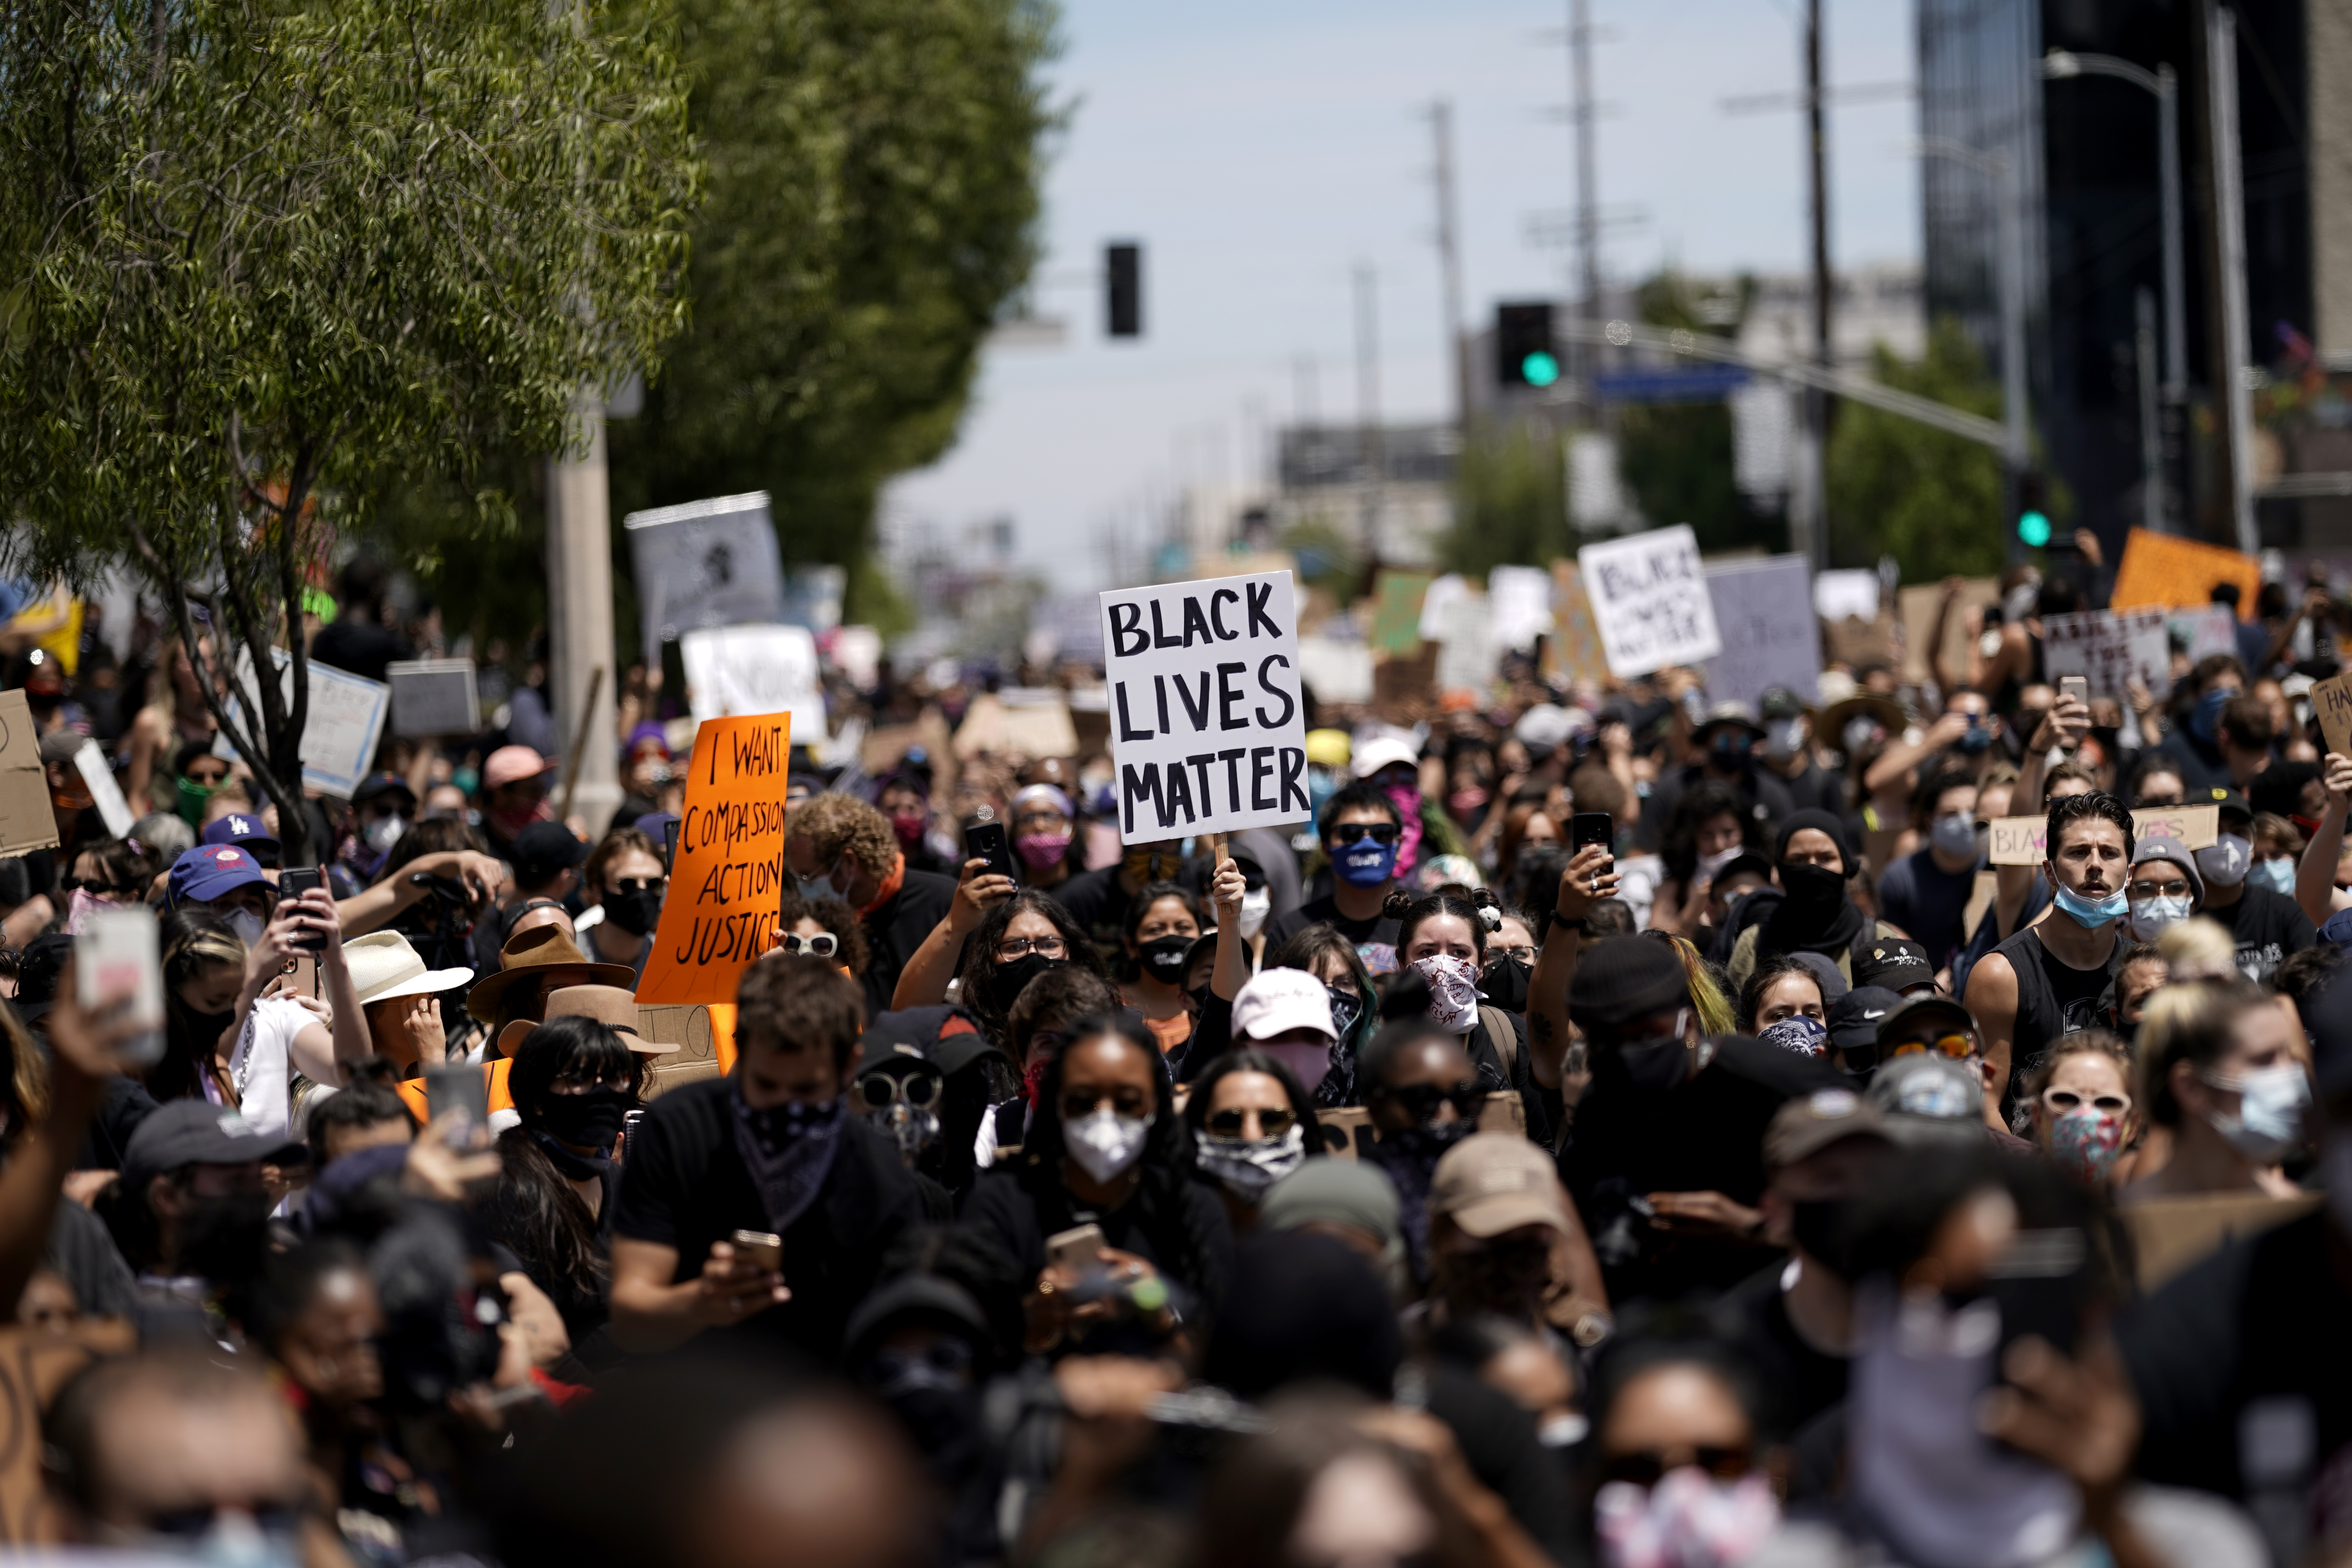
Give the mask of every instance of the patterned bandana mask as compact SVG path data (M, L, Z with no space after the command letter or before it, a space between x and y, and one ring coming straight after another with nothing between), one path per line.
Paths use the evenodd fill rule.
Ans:
M735 1144L761 1193L772 1229L781 1236L814 1204L838 1151L843 1116L839 1099L814 1106L793 1100L766 1110L752 1110L743 1101L739 1082L729 1098Z
M2088 1105L2067 1111L2051 1123L2050 1152L2055 1163L2079 1180L2093 1186L2105 1182L2122 1149L2124 1126L2122 1118L2107 1115Z
M1446 1033L1466 1035L1475 1026L1478 997L1478 973L1472 961L1446 954L1433 954L1416 961L1412 966L1426 979L1431 994L1430 1016L1437 1027Z

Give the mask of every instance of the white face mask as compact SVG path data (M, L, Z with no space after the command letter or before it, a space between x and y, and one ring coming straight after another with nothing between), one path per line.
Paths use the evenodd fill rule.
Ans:
M2197 868L2208 884L2225 888L2238 886L2245 879L2252 862L2251 844L2246 838L2233 834L2221 834L2213 845L2193 851Z
M248 951L257 946L263 935L266 923L258 914L248 908L239 907L229 911L225 917L226 922Z
M2169 926L2188 917L2190 910L2190 900L2186 897L2175 898L2157 897L2133 902L2126 921L2126 929L2136 942L2153 942Z
M388 854L408 829L408 823L398 815L392 815L376 820L367 826L362 836L365 843L379 854Z
M1745 844L1736 843L1723 850L1701 857L1696 863L1696 875L1710 881L1735 858L1744 852Z
M1240 902L1237 923L1241 934L1246 939L1255 938L1264 927L1270 914L1271 897L1269 889L1262 888L1245 891Z
M1140 1158L1152 1124L1148 1118L1123 1117L1106 1106L1064 1126L1065 1142L1070 1155L1095 1183L1108 1183L1127 1171Z
M2294 893L2297 868L2294 860L2282 857L2258 862L2250 870L2247 879L2249 885L2263 888L2274 892L2290 896Z
M1429 1015L1436 1028L1447 1033L1467 1035L1476 1025L1478 972L1470 960L1442 953L1426 955L1412 964L1428 983L1431 998Z
M2246 1160L2260 1166L2274 1163L2301 1141L2303 1113L2310 1100L2309 1081L2301 1064L2291 1061L2228 1079L2210 1076L2205 1081L2216 1089L2237 1091L2241 1103L2235 1115L2211 1114L2207 1120Z

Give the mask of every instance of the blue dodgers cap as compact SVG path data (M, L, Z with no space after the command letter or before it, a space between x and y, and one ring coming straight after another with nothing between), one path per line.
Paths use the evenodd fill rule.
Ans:
M205 826L199 837L199 844L205 846L235 845L266 845L274 849L279 847L279 840L268 828L259 815L251 813L230 813L220 817Z
M231 844L199 845L184 852L173 863L167 880L167 899L174 909L187 903L209 903L248 885L274 886L249 851Z

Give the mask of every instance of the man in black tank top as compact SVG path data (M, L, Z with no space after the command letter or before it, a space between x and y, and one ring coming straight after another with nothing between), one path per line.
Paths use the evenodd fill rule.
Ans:
M2054 892L2054 906L2041 922L2018 932L1986 955L1970 973L1965 1001L1984 1036L1988 1066L1987 1121L2005 1129L2005 1102L2013 1097L2019 1071L2059 1037L2089 1026L2124 947L2118 924L2126 909L2125 891L2133 841L2129 814L2120 800L2104 791L2061 797L2051 804L2046 825L2044 878Z

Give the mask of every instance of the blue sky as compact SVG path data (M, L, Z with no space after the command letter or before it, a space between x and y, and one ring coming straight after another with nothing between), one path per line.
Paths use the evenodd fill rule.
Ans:
M1381 408L1391 418L1429 417L1445 411L1428 102L1453 101L1467 317L1486 320L1496 300L1559 291L1570 255L1528 243L1529 218L1570 207L1575 192L1569 126L1546 114L1566 101L1566 2L1343 0L1064 0L1064 52L1050 68L1057 97L1073 110L1050 166L1038 310L1072 322L1065 348L991 352L958 446L937 465L899 480L887 505L945 533L997 515L1015 520L1020 561L1070 590L1101 585L1100 530L1144 530L1150 510L1192 479L1246 476L1262 466L1266 431L1296 416L1306 381L1326 419L1355 416L1351 272L1361 262L1378 271ZM1794 269L1805 259L1801 129L1794 112L1730 117L1719 99L1794 88L1800 68L1799 0L1593 0L1601 204L1643 220L1609 229L1604 254L1612 276L1640 276L1669 259L1693 270ZM1917 179L1900 146L1916 123L1911 104L1900 100L1844 108L1832 114L1832 254L1840 266L1918 256ZM1914 68L1911 7L1902 0L1828 0L1828 78L1842 85L1909 80ZM1093 274L1111 238L1145 244L1147 340L1107 342Z

